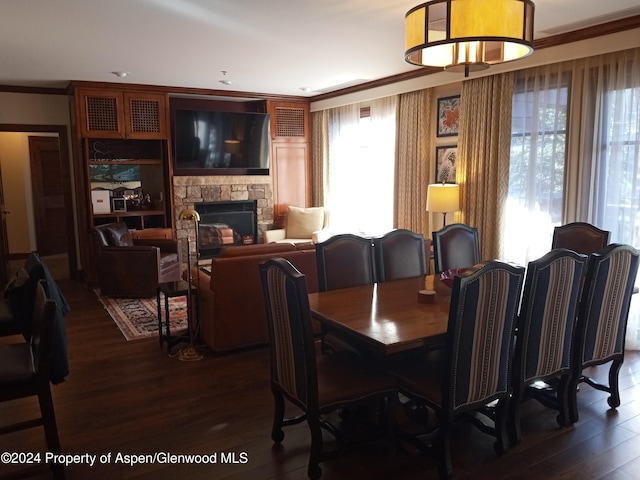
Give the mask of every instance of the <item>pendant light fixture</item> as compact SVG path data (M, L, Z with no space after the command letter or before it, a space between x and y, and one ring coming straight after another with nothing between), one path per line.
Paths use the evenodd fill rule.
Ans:
M524 58L533 52L533 42L534 4L531 0L433 0L417 6L408 11L405 17L405 60L413 65L439 67L448 71L464 73L466 78L470 72L483 70L492 65Z

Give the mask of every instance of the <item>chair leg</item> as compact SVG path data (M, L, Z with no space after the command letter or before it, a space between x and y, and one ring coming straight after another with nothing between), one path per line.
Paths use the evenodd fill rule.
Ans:
M60 453L61 451L54 408L49 384L48 383L39 389L38 398L43 424L47 446L50 452ZM63 466L56 463L52 463L51 468L53 475L56 480L64 480L65 476Z
M282 393L272 388L272 392L274 400L274 413L272 429L271 435L272 439L275 443L280 443L284 438L284 433L282 428L284 419L284 414L285 410L284 399Z
M619 377L619 373L623 360L621 359L616 359L612 361L612 363L609 372L609 378L610 396L607 400L610 407L615 409L620 406L619 383L618 379Z
M307 422L310 430L311 438L311 444L310 455L307 473L308 477L312 480L317 480L322 476L322 471L319 465L322 454L323 445L322 444L323 440L320 422L318 414L314 415L307 415Z
M448 422L440 424L437 443L438 455L438 471L441 479L449 479L452 475L452 469L451 450L450 446L451 442L451 437L450 426Z
M496 441L494 447L495 452L499 455L504 454L508 448L508 443L507 424L510 402L504 398L498 402L494 423L495 421L495 427Z
M570 389L572 385L571 379L569 375L561 377L557 387L556 398L557 396L558 409L559 413L557 417L557 423L561 426L566 426L572 424L572 417L570 403Z
M579 371L578 374L569 379L567 389L567 406L569 418L569 422L573 424L577 422L579 418L577 403L577 399L578 385L582 375Z
M55 415L51 393L48 384L45 387L41 388L38 394L38 398L45 432L46 442L49 450L56 453L60 453L60 446Z
M521 424L520 420L522 400L522 393L519 388L514 389L514 393L508 408L509 413L508 418L508 430L509 440L513 446L520 442L522 433L521 432Z

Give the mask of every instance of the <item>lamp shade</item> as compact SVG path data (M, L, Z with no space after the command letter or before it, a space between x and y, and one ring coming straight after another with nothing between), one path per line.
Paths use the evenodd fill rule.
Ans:
M459 210L459 185L455 184L428 184L426 210L432 212L439 212L443 213L452 212Z
M434 0L419 5L408 11L405 17L405 60L415 65L441 67L446 70L465 72L466 77L470 71L483 70L494 64L502 63L526 57L533 52L533 37L534 3L530 0Z

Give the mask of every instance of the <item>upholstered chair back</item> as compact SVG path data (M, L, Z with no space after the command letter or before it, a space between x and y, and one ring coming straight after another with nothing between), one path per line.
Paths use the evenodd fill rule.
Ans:
M372 239L350 234L341 234L332 236L324 242L315 244L319 287L320 291L323 291L375 283Z
M477 228L462 224L451 224L438 231L432 233L432 237L434 253L434 265L436 274L451 269L470 268L481 261L479 238Z
M558 411L557 421L561 426L570 423L570 401L568 390L572 376L572 348L579 302L586 268L587 256L565 249L557 249L528 264L517 330L516 349L514 360L514 391L510 411L510 436L512 443L518 443L521 437L520 414L520 405L525 398L531 397L536 398L548 407L552 407ZM535 381L548 381L555 391L552 396L548 394L551 388L542 390L531 386Z
M260 266L266 311L271 341L271 368L272 382L279 386L289 398L303 408L310 407L309 402L317 402L317 377L315 352L305 277L287 260L280 258L273 258Z
M571 361L571 344L577 317L578 305L586 268L587 256L569 250L561 249L551 251L539 259L529 262L526 277L518 326L517 358L518 360L520 380L524 385L536 380L542 380L570 371Z
M576 251L576 252L588 255L592 253L601 251L609 242L610 232L601 229L591 224L583 222L574 222L554 228L552 243L552 249L564 248Z
M406 229L398 229L389 232L382 236L373 239L374 256L377 281L381 282L424 275L428 273L426 257L424 236Z
M600 252L591 255L587 277L580 308L577 340L579 351L579 362L582 368L591 365L602 364L624 354L624 346L629 308L638 269L639 252L631 246L612 244Z
M610 393L606 403L613 408L620 406L619 372L624 359L626 330L631 298L634 291L640 254L638 250L628 245L611 244L599 252L591 254L580 304L574 340L574 370L569 390L569 411L572 423L578 421L577 385L583 382L599 390ZM590 378L584 372L585 368L604 364L609 363L608 383Z
M508 399L511 394L511 370L515 322L519 304L524 274L524 268L494 261L454 278L448 328L447 350L448 368L445 372L445 384L443 404L447 406L451 418L459 412L477 408L497 399Z

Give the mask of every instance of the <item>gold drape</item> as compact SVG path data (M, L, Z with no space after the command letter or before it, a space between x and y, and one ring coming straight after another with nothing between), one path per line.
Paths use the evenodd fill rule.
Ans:
M422 233L427 237L431 236L428 214L425 209L427 185L429 181L428 173L431 167L430 154L431 141L430 136L431 128L431 90L427 89L400 95L398 105L396 120L397 133L396 138L395 178L394 193L395 198L394 227L408 229L418 233Z
M456 215L457 221L477 227L479 232L482 260L502 257L501 235L508 189L511 136L511 122L512 100L515 76L513 72L503 74L490 76L464 81L461 93L460 122L458 148L459 167L457 171L456 180L461 186L461 210Z
M324 110L317 112L311 112L311 141L312 149L311 153L312 165L312 206L324 206L326 189L328 186L328 153L329 149L328 118L328 111Z

